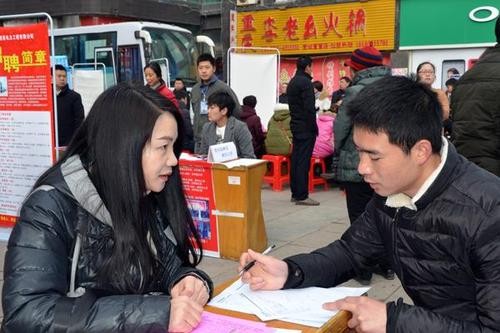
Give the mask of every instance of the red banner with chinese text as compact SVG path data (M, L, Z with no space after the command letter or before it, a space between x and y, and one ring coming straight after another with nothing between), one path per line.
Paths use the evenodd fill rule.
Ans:
M339 89L339 81L341 77L346 76L351 77L349 67L344 66L344 63L351 55L333 55L331 56L321 56L313 57L312 71L313 81L318 80L322 82L324 87L330 96L335 90ZM280 82L289 82L291 78L295 75L296 67L296 58L280 58L280 76L279 78ZM386 54L383 54L384 58L384 64L390 64L390 55Z
M203 251L204 255L220 257L219 249L219 245L216 216L211 213L215 208L215 202L212 181L212 168L211 164L205 161L179 159L180 172L189 209L194 223L202 241Z
M51 166L54 160L54 137L53 104L50 71L50 55L47 23L10 27L0 27L0 161L2 177L0 181L0 226L12 226L15 222L20 207L24 199L41 173Z
M267 47L279 49L281 54L297 55L304 54L317 54L350 52L354 49L369 45L373 46L380 50L393 50L395 46L396 0L372 0L368 2L353 2L279 9L239 12L237 16L237 45L244 47Z

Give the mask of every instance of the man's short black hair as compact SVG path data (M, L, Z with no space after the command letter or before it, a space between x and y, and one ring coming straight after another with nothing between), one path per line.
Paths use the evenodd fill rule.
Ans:
M57 64L55 66L55 70L61 70L65 72L67 72L67 70L63 65Z
M184 90L174 90L173 92L176 99L179 100L184 99L182 98L187 98L187 92Z
M231 95L226 92L216 92L214 93L208 97L208 99L207 103L209 107L214 105L218 106L222 111L223 108L227 108L227 117L231 116L236 105L235 102L231 96Z
M403 76L389 76L380 79L362 89L355 99L346 106L354 127L365 129L373 133L386 133L391 144L398 145L408 155L411 149L419 140L426 139L431 143L433 153L439 153L442 145L442 111L436 95L433 91L421 84Z
M450 85L454 87L455 87L458 81L458 80L454 78L452 78L448 79L445 83L445 86L449 86Z
M322 92L323 90L323 85L321 81L315 81L311 84L313 84L313 86L317 91Z
M312 59L308 56L302 56L298 58L297 61L296 65L298 70L305 70L306 67L312 65Z
M199 63L205 61L209 61L214 68L215 66L215 59L212 55L208 53L204 53L199 56L197 60L197 65L201 64Z
M251 95L250 95L243 98L243 105L248 106L252 108L256 108L255 107L257 103L257 100L255 96Z

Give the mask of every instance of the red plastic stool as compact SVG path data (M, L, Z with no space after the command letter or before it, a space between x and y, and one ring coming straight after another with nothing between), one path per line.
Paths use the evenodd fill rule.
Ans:
M314 192L314 186L317 185L323 185L325 190L329 189L328 188L328 184L327 180L315 175L315 166L319 165L321 169L320 174L326 172L326 165L323 158L315 157L313 156L310 161L309 180L309 192Z
M283 184L289 183L290 163L290 158L285 156L279 155L263 155L262 159L270 162L271 166L270 168L264 177L263 181L271 186L273 191L283 191ZM286 172L284 173L283 171L286 167Z

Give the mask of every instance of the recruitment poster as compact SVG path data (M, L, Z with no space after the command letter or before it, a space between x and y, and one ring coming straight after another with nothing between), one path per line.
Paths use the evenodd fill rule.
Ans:
M195 225L201 238L204 254L209 256L220 257L216 216L211 213L215 208L215 202L213 193L211 164L205 161L197 160L190 160L180 159L179 163L181 176L188 205Z
M47 24L42 24L29 25L12 27L0 27L0 181L0 226L13 226L22 203L26 196L41 173L51 166L54 160L53 107L50 71L50 56Z

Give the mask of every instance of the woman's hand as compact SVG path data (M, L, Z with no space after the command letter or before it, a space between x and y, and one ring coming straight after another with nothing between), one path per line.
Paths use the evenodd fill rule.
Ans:
M208 291L205 283L201 279L191 275L188 275L183 278L177 282L171 290L170 294L173 299L182 296L186 296L201 306L204 306L207 302L209 298L209 291Z
M171 299L170 312L170 316L168 328L168 332L172 332L185 333L190 332L200 323L203 310L203 306L193 301L190 297L186 296L178 296Z

